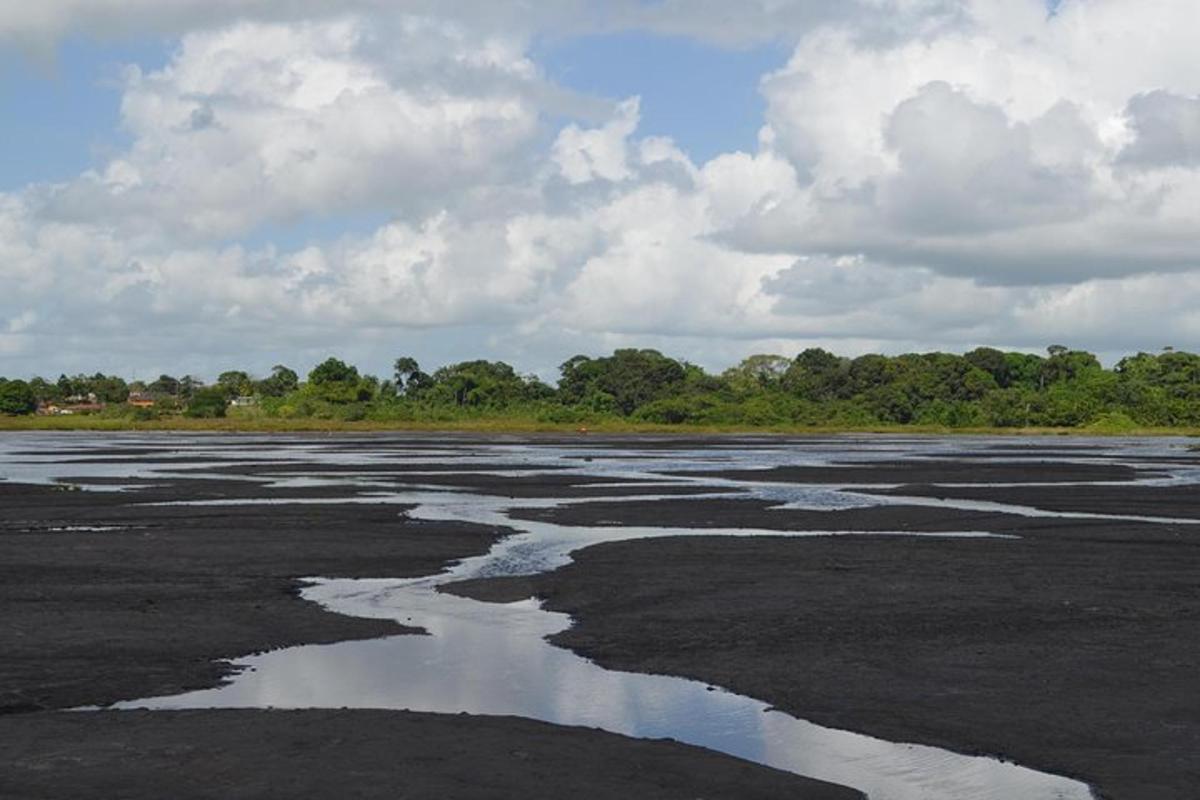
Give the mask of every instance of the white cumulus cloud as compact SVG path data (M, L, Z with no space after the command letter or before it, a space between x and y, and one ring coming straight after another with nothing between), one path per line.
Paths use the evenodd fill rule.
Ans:
M400 348L431 358L504 357L543 371L573 352L645 342L717 366L754 350L821 345L845 352L990 345L1036 348L1055 340L1112 351L1186 344L1200 332L1200 60L1194 59L1194 7L1190 1L1066 0L1050 15L1041 0L884 0L727 3L415 3L286 1L63 2L0 8L0 39L35 48L85 30L111 36L156 32L178 36L170 59L159 68L125 72L120 115L131 145L75 179L0 194L0 346L9 372L45 366L196 372L338 351L384 364ZM536 38L632 29L732 45L789 41L792 56L759 84L767 106L757 148L696 162L668 137L641 133L642 101L586 98L548 81L534 55ZM303 245L276 235L312 223L334 227Z

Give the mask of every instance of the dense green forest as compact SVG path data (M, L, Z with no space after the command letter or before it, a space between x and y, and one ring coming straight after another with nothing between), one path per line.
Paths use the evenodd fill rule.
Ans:
M562 365L557 386L517 373L508 363L480 360L457 363L426 373L411 356L396 359L393 374L385 378L361 374L357 368L332 357L311 370L305 380L287 366L276 366L269 375L256 377L243 371L226 371L211 385L190 376L162 376L145 383L101 374L0 381L0 414L89 414L146 420L178 415L204 418L242 415L268 418L430 423L492 418L581 425L610 421L727 426L817 426L926 425L952 427L1200 427L1200 355L1170 350L1129 356L1108 370L1090 353L1052 345L1045 356L980 347L965 354L931 353L843 358L821 349L808 349L793 358L756 354L718 375L652 350L622 349L603 357L575 356Z

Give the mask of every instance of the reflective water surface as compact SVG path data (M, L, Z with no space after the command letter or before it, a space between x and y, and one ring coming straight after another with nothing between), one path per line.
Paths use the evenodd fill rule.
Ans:
M466 559L443 574L407 580L314 580L303 596L341 614L393 619L426 630L429 635L291 648L238 660L244 670L223 688L123 704L124 708L285 707L383 708L455 713L517 715L566 725L583 725L644 738L670 737L790 771L859 788L874 800L929 800L1091 798L1085 784L1008 763L825 728L770 709L765 703L690 680L607 670L544 641L571 624L566 616L541 610L533 599L506 605L477 602L436 591L439 585L466 578L537 573L567 564L571 551L600 542L657 536L710 535L831 535L835 533L559 525L510 519L507 510L617 498L620 487L614 483L592 496L565 500L497 498L422 484L422 472L322 473L322 467L362 464L450 464L465 472L530 467L521 475L566 466L572 475L721 489L737 496L770 499L787 507L827 509L913 501L908 498L875 498L838 485L803 486L663 475L681 469L746 468L917 457L988 447L992 439L845 439L801 446L764 440L743 445L692 450L468 443L462 446L347 447L336 441L327 446L269 440L260 447L214 437L172 441L184 451L180 461L156 467L133 454L119 464L71 463L72 455L55 454L64 441L0 441L0 475L9 479L54 480L66 477L160 477L187 469L210 470L248 458L289 468L261 481L261 497L236 502L276 502L271 489L348 484L364 492L357 501L415 505L408 517L502 525L517 531L480 557ZM1146 459L1178 452L1179 441L1104 441L1103 463L1120 463L1134 455ZM1192 469L1168 464L1162 483L1197 481ZM1029 515L1077 516L1005 504L1001 510ZM162 444L153 437L126 437L130 450ZM979 502L920 500L950 507L981 508ZM963 531L940 536L987 536L980 532ZM72 454L89 440L72 439ZM206 464L199 456L230 459Z

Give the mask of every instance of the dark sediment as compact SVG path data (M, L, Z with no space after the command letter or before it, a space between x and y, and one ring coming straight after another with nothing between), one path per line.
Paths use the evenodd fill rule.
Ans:
M881 461L866 463L839 463L828 466L784 466L758 470L726 470L669 472L675 475L776 483L821 484L862 484L1055 482L1065 483L1084 481L1128 481L1140 478L1159 476L1161 472L1138 469L1129 465L1077 463L1058 461L1015 462L996 460L946 460L914 459L907 461Z
M250 480L90 479L138 487L130 493L71 491L69 487L0 484L0 619L4 619L0 674L0 798L281 797L546 798L570 795L613 798L774 797L851 800L859 793L674 743L652 742L510 718L443 717L384 711L230 711L69 713L51 710L213 687L229 675L228 658L291 645L419 632L388 621L335 615L297 597L298 577L397 577L435 573L450 561L484 551L505 529L409 520L399 505L346 503L361 492L349 486L269 490ZM146 503L243 500L264 497L284 501L276 505L169 506ZM288 503L299 498L328 501L317 505Z
M580 621L555 640L611 667L690 676L768 701L798 717L890 738L1003 755L1026 765L1087 780L1116 800L1192 798L1200 781L1200 697L1194 673L1200 658L1200 529L1192 525L1029 517L906 505L827 512L782 510L758 499L679 499L582 504L521 512L525 517L575 524L863 531L985 531L1017 535L1019 539L817 538L676 538L599 546L577 554L578 564L547 576L456 584L454 592L503 602L538 594ZM294 596L297 577L398 577L436 572L450 560L484 551L502 529L410 521L398 505L376 504L363 496L379 487L270 488L239 478L310 472L313 464L238 464L220 480L146 479L132 496L0 484L0 706L0 797L222 796L591 797L842 797L846 794L701 751L518 720L366 711L19 713L210 687L228 673L220 660L275 647L400 633L396 623L331 615ZM1155 473L1105 465L941 460L771 471L781 483L906 483L900 494L940 493L935 482L1126 480ZM1143 487L1058 487L1030 495L1022 488L987 489L983 499L1053 508L1170 517L1195 513L1188 491L1143 492ZM501 496L544 497L663 491L653 486L618 488L559 470L550 476L388 475L384 465L371 478L398 485L429 482ZM635 444L657 450L795 445L855 444L846 440L664 437ZM490 441L475 437L342 437L329 445L353 454L358 448L463 447ZM329 505L149 506L129 503L263 498L322 499ZM559 437L544 442L623 449L631 440ZM711 475L764 481L763 471ZM111 527L108 531L69 531L72 526Z
M575 564L527 583L499 584L495 594L537 593L555 610L571 613L578 623L553 640L611 668L688 676L762 699L801 718L889 738L1004 756L1023 764L1087 781L1117 800L1187 800L1200 784L1200 698L1195 669L1200 657L1200 548L1190 542L1139 541L1137 536L1089 541L1077 535L1067 538L939 540L888 537L787 539L673 538L601 545L577 553ZM487 587L462 585L454 591L485 597Z
M154 506L132 505L131 500L202 497L224 493L206 481L196 481L127 494L58 491L51 487L0 484L0 616L5 622L4 652L0 662L0 710L17 711L103 703L212 686L229 673L223 659L291 645L377 637L405 631L392 621L351 618L330 613L296 597L299 578L310 576L373 577L413 576L437 572L452 560L486 550L503 531L486 527L410 521L400 516L401 507L390 505ZM246 484L233 484L228 491L247 489Z
M537 596L541 585L537 576L505 576L499 577L461 580L438 586L437 591L486 602L499 603L511 603Z
M788 532L806 531L951 534L969 532L1090 542L1101 540L1174 543L1183 541L1200 544L1200 526L1188 523L1162 524L1115 520L1025 516L1014 513L968 510L936 506L889 505L826 511L784 509L770 501L734 498L716 498L637 500L584 502L549 508L515 509L508 515L515 520L533 520L565 525L608 527L626 526L707 529L753 529ZM1075 487L1060 489L1066 498Z
M287 477L250 467L239 467L237 471L244 479L212 477L186 481L189 501L222 501L269 497L275 501L290 499L303 500L360 498L400 491L411 491L416 487L513 498L628 497L642 495L685 495L738 493L737 488L644 480L640 481L554 472L535 475L492 474L473 472L392 475L381 473L362 477L362 482L334 473L328 476L330 484L321 486L274 486L269 484ZM175 488L181 480L161 477L139 481L109 477L81 476L63 478L63 484L85 488L137 485L143 502L169 502L178 495ZM210 472L222 475L230 473L218 469Z
M1200 519L1200 489L1195 485L1151 486L1124 486L1116 488L1109 486L1036 487L953 487L916 485L884 490L869 490L873 494L888 496L914 496L999 502L1022 505L1058 512L1076 512L1188 519Z
M734 491L727 487L701 487L683 484L667 485L650 481L632 481L624 479L583 476L569 473L528 476L502 476L466 472L453 475L414 476L408 482L416 484L466 490L476 494L515 498L565 498L614 496L631 497L642 495L691 495L711 493L727 493Z
M22 715L0 719L0 795L6 798L70 797L74 800L158 800L162 798L404 798L412 800L523 798L553 800L570 796L611 800L692 800L696 798L828 800L861 800L862 794L673 742L636 740L588 729L563 727L510 717L471 717L362 710L250 711L208 711Z

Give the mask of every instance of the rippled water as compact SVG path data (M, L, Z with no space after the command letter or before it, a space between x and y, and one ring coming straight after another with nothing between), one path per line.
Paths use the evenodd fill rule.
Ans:
M804 486L664 476L660 472L702 468L762 468L784 464L826 464L832 459L866 461L985 447L988 440L856 439L799 448L784 444L699 449L695 451L469 444L461 448L441 445L365 449L270 442L253 450L253 459L297 466L263 485L261 498L237 502L273 502L271 488L348 484L372 491L360 501L417 505L409 517L509 526L519 533L498 542L486 555L464 560L445 573L412 580L316 580L303 596L342 614L388 618L425 629L430 635L292 648L238 660L243 669L226 687L123 704L127 708L287 707L382 708L453 713L517 715L566 725L583 725L643 738L669 737L801 774L859 788L874 800L930 800L1091 798L1085 784L1002 762L821 727L770 709L765 703L687 679L610 671L544 641L571 623L566 616L541 610L533 600L504 605L477 602L436 591L439 585L466 578L539 573L568 563L571 551L600 542L661 536L710 535L836 535L831 532L786 533L756 530L570 526L511 519L505 511L606 499L599 496L567 500L497 498L421 485L421 474L322 474L321 465L447 463L469 472L534 465L570 466L571 474L720 488L801 508L827 509L912 501L908 498L876 498L833 486ZM213 469L199 461L156 468L131 457L123 464L72 464L52 452L62 442L52 441L45 456L16 456L12 441L0 443L0 470L6 478L48 480L64 477L152 477L192 467ZM205 439L179 443L190 456L231 456L231 462L246 454L245 442ZM1131 455L1167 455L1176 442L1105 442L1114 464ZM942 505L1051 516L1082 516L1009 505L921 499ZM1195 479L1179 467L1169 481ZM979 532L963 531L939 536L987 536Z

